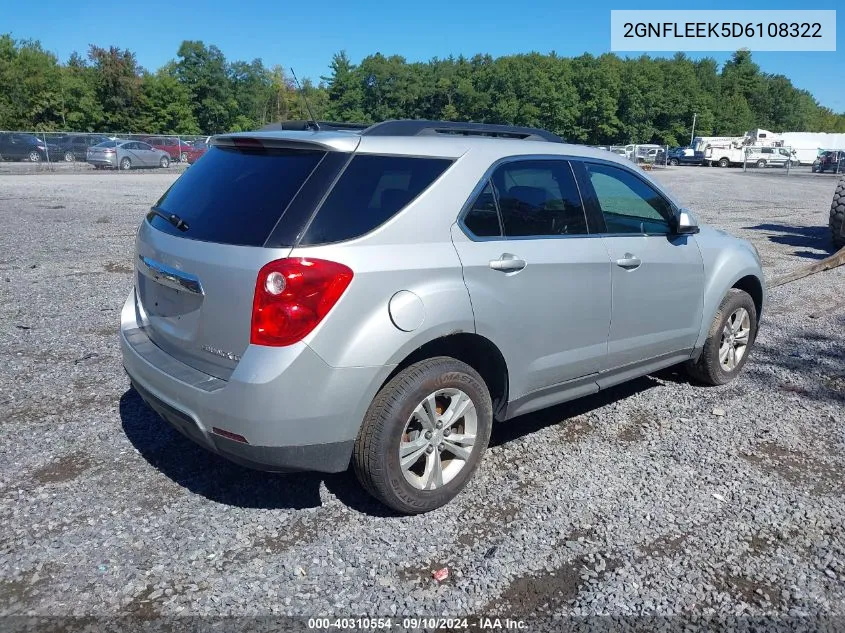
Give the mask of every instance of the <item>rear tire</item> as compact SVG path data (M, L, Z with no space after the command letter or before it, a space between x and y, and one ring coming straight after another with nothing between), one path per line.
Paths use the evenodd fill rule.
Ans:
M120 170L130 170L132 165L131 160L127 157L124 158L120 160L119 166Z
M74 153L69 151L64 153L64 160L67 162L74 162L76 159L75 155L73 154Z
M829 226L832 234L832 239L834 246L837 250L845 248L845 177L840 177L832 202L830 212Z
M721 158L718 162L718 166L722 168L726 168L730 166L730 161L726 158Z
M412 364L400 372L379 391L370 406L355 444L352 461L357 478L368 492L390 508L405 514L417 514L433 510L451 501L464 487L475 471L489 442L492 423L492 406L490 394L482 378L472 367L451 357L436 357Z
M765 160L761 159L756 162L756 167L759 168L765 168L767 164Z
M728 291L715 315L701 354L697 361L689 361L686 365L687 372L696 380L707 385L723 385L733 380L739 373L746 362L756 339L757 329L757 314L754 302L750 295L744 291L733 288Z
M34 150L29 153L28 157L31 163L32 162L40 162L41 160L41 154L37 151Z
M669 160L669 165L674 166L678 166L679 164L679 163L678 159L673 158Z

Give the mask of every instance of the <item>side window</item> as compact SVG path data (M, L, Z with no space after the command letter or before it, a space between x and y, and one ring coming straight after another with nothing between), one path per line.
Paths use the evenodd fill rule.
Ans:
M671 220L673 212L670 204L649 185L632 173L624 169L603 164L584 163L605 221L608 233L655 234L667 234L671 232Z
M491 183L488 181L485 187L476 199L471 208L464 217L463 221L466 228L476 236L481 237L493 237L502 235L498 212L496 204L495 195Z
M141 142L136 142L135 145L135 149L146 150L153 150L152 146L148 145L147 143Z
M433 183L451 164L452 160L432 158L412 158L399 156L359 155L353 158L318 211L301 241L303 245L331 243L353 239L373 230L397 214Z
M492 179L506 237L578 235L588 233L586 219L579 192L569 162L562 160L527 160L504 164L493 173Z
M774 151L770 148L762 148L761 152L764 154L772 154L773 152Z

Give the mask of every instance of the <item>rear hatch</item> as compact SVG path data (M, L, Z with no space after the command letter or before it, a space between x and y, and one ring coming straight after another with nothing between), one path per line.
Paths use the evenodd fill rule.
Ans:
M331 181L326 172L345 163L348 154L318 144L274 142L237 137L237 142L215 144L202 159L185 172L156 203L145 219L136 239L136 296L148 318L146 332L155 344L182 362L211 375L228 379L250 342L253 299L258 271L269 261L286 257ZM178 216L188 228L184 231L162 216Z

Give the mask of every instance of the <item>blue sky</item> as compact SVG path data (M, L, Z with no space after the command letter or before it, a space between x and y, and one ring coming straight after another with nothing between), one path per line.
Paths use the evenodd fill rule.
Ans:
M551 0L434 0L390 4L373 0L311 3L302 1L288 7L285 3L220 0L142 0L138 3L77 0L41 0L25 2L6 1L0 15L0 33L10 32L17 39L35 38L65 61L74 49L84 54L89 44L114 45L134 51L141 65L153 70L174 57L182 39L198 39L218 46L230 60L262 58L267 65L293 66L300 78L326 75L332 54L344 48L354 62L371 53L398 54L412 61L463 54L489 53L495 56L534 51L555 52L564 56L607 52L610 47L610 9L634 9L638 4L644 9L801 9L801 3L782 0L704 3L652 0L640 3ZM809 90L823 105L845 113L845 43L840 35L836 52L758 52L753 57L765 72L787 75L797 87ZM845 34L845 11L838 0L817 0L804 6L809 9L838 9L837 32ZM714 53L710 55L723 62L730 53ZM697 52L692 57L709 55Z

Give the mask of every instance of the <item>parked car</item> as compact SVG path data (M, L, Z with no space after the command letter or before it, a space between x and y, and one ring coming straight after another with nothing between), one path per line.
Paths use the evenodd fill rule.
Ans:
M149 144L159 150L166 152L172 161L187 162L189 153L194 149L188 142L182 141L176 137L165 137L157 136L144 138L143 141Z
M142 221L136 239L135 284L122 310L119 338L125 368L138 394L180 432L213 452L255 469L341 472L351 464L365 489L399 513L424 513L448 502L462 490L483 457L494 423L585 395L680 362L704 384L719 385L735 379L750 355L766 298L759 254L749 242L699 224L662 186L628 160L606 151L566 144L545 130L458 122L390 121L353 133L324 126L316 132L262 131L216 136L208 153L165 192Z
M186 159L188 164L193 164L207 152L209 146L207 142L203 140L191 143L190 148L187 152L187 157Z
M828 171L832 172L845 173L845 151L841 150L829 150L821 153L817 160L813 165L813 171L821 173Z
M680 147L671 149L668 153L668 164L673 166L684 165L702 165L704 158L703 152L696 152L690 147Z
M106 168L126 170L143 167L158 167L167 168L171 162L168 153L154 148L148 144L140 141L130 141L117 139L103 142L88 149L86 157L86 161L98 169Z
M746 162L749 166L753 165L759 168L770 166L785 167L789 164L794 167L798 165L799 161L789 149L780 147L764 147L750 146L746 148L747 154Z
M78 160L85 161L87 157L88 148L109 140L108 136L97 134L70 134L57 139L56 144L58 148L57 160L61 159L67 162L72 162Z
M49 159L55 161L60 149L55 143L47 142L30 133L2 132L0 136L0 160L12 160L37 162Z

